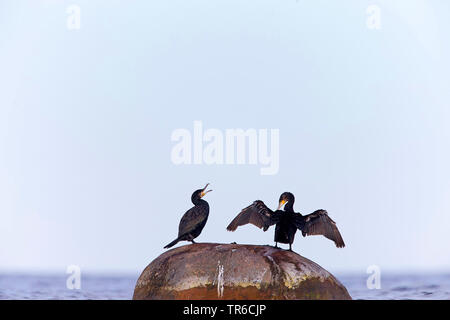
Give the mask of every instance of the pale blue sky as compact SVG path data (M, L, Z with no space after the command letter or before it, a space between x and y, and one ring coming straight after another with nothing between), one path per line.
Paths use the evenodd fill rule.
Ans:
M260 198L274 209L281 191L292 191L297 197L296 210L306 214L323 207L338 224L348 247L339 250L324 237L297 238L293 249L333 272L349 270L364 272L369 265L378 264L382 270L448 270L450 266L450 152L449 148L450 130L450 4L446 1L294 1L55 1L34 1L0 0L0 270L47 271L63 272L70 263L91 271L140 271L176 236L180 217L190 206L190 193L210 181L214 191L207 196L211 209L209 220L198 242L273 243L273 229L265 233L250 225L230 234L224 228L243 207ZM193 120L201 120L206 128L280 128L280 170L276 176L260 176L259 167L247 165L237 166L174 166L170 160L171 132L179 127L192 130ZM366 28L366 9L371 3L381 7L382 30L376 31ZM66 28L66 7L77 3L81 9L81 30L71 31Z

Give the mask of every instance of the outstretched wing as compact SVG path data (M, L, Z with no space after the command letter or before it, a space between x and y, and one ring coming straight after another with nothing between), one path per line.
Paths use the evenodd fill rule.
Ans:
M345 244L335 222L329 217L327 211L320 209L308 215L304 216L299 215L296 221L297 228L301 230L303 236L318 235L322 235L331 240L335 242L336 247L340 248L345 247Z
M243 209L232 221L227 228L228 231L235 231L239 225L240 226L250 223L266 231L269 227L277 222L280 215L270 209L260 200L255 200L253 204Z

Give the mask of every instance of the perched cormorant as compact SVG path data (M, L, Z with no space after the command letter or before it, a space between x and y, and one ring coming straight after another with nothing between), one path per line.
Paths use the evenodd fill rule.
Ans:
M301 230L303 236L316 235L322 235L335 242L337 248L341 248L345 246L344 242L334 221L328 215L326 210L317 210L310 214L304 216L299 213L294 212L293 206L295 199L293 194L289 192L284 192L279 199L279 206L275 212L270 209L260 200L254 201L253 204L243 209L233 220L227 227L227 231L235 231L238 226L244 225L250 223L266 231L272 225L276 223L274 241L276 242L275 247L277 247L278 242L288 244L291 252L291 248L297 229ZM284 206L284 210L279 210Z
M173 241L163 248L169 248L173 246L180 241L190 241L195 244L194 239L199 236L207 221L209 213L209 204L205 200L201 199L207 193L213 190L205 191L209 184L207 184L203 189L199 189L194 192L191 197L191 201L195 205L185 213L181 219L179 227L178 237Z

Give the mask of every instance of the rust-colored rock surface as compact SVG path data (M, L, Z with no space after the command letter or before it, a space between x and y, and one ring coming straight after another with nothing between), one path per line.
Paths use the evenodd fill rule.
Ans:
M231 244L199 243L175 248L162 254L147 266L138 279L135 289L133 299L189 299L204 300L227 299L351 299L345 287L332 275L317 264L295 253L267 246Z

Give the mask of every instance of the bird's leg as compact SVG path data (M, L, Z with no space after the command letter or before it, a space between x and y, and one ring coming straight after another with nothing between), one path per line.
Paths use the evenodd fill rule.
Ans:
M193 239L189 241L193 242L191 243L193 244L197 243L193 240L195 239Z
M292 246L291 248L292 244L289 244L289 250L287 250L292 252Z
M277 244L277 241L274 247L275 248L279 249L277 248L279 248Z

